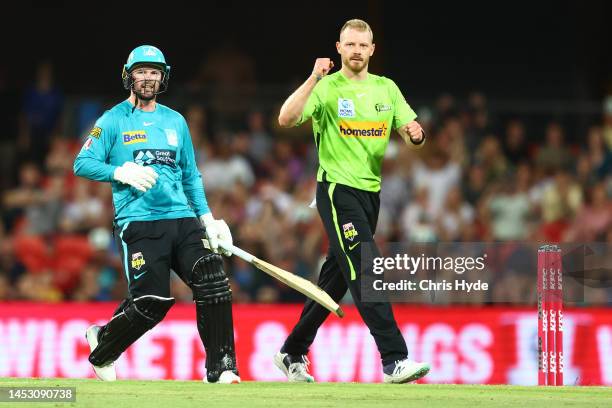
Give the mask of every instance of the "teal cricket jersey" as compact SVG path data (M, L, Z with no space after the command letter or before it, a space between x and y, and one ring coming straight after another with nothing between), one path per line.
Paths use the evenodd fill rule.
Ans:
M137 109L133 110L133 106L127 99L107 111L99 118L74 162L74 174L91 180L111 182L116 223L120 226L129 221L147 221L163 219L172 219L198 216L210 212L206 199L202 179L196 165L193 147L188 127L185 120L181 114L157 102L154 112L147 112ZM128 161L145 166L151 166L159 176L153 188L143 193L128 185L117 182L113 178L114 170Z

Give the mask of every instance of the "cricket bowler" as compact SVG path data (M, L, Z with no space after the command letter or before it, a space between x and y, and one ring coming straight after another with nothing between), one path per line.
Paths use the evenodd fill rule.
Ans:
M414 381L426 375L430 369L429 364L409 361L407 347L388 302L362 302L360 291L362 269L360 243L372 244L380 208L381 164L392 129L396 129L409 147L421 148L426 138L413 111L392 79L368 73L368 63L375 50L372 30L365 21L354 19L344 23L336 46L343 65L338 72L328 74L334 65L330 58L317 58L312 74L283 104L278 119L280 125L284 127L299 126L311 118L319 162L317 177L316 204L330 242L328 255L320 271L318 285L338 302L349 289L358 311L374 338L381 356L385 383L404 383ZM308 370L309 361L306 356L319 328L329 314L328 310L308 298L297 323L274 359L275 365L284 372L289 381L315 382ZM363 273L372 273L370 268Z

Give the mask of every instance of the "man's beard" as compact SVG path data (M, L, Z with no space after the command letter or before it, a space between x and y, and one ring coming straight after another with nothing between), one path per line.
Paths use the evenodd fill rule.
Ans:
M351 59L353 57L349 57L344 60L344 65L353 72L353 73L358 74L367 69L368 64L369 62L369 58L365 57L363 57L359 60L355 60L355 61Z
M133 89L139 100L148 101L155 99L157 93L156 88L159 89L158 81L152 81L154 86L144 87L139 83L137 87L135 83ZM144 94L146 88L148 88L148 92ZM138 81L141 82L143 81Z

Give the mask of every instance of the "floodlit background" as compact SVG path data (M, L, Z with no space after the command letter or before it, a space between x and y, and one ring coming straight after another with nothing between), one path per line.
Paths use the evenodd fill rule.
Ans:
M112 232L111 186L74 177L71 163L97 117L127 97L120 80L122 66L131 50L142 43L160 47L172 69L168 92L157 100L183 113L189 124L210 207L215 217L227 220L237 244L272 263L315 281L328 244L317 212L307 208L314 194L317 159L310 124L290 130L278 128L276 120L281 103L310 74L315 58L328 56L341 65L334 48L340 27L348 18L363 18L373 27L376 48L369 72L394 78L429 135L424 151L410 152L394 134L384 163L381 213L375 239L380 242L508 241L504 256L513 257L513 242L612 242L612 79L610 6L603 2L537 2L483 6L402 4L388 1L319 2L250 5L236 1L201 3L164 3L164 7L124 2L94 11L59 5L6 11L20 29L0 28L4 40L0 70L0 218L0 338L10 319L26 318L15 310L43 318L45 314L36 301L72 309L72 302L108 302L101 313L85 312L91 303L78 307L91 319L104 319L127 290ZM273 304L270 314L292 310L265 342L280 342L300 311L277 305L302 302L302 296L233 257L225 263L232 280L238 317L254 304ZM583 306L603 308L600 326L589 327L587 335L611 348L610 307L612 291L605 287L592 290ZM491 375L436 377L435 361L432 376L442 382L530 382L536 378L493 366ZM603 372L605 352L595 344L587 365L595 383L612 383L612 372ZM535 289L521 277L537 271L505 270L505 280L516 274L518 301L531 308ZM15 366L0 358L0 375L42 375L35 359ZM192 292L177 277L172 287L177 300L189 306ZM79 372L47 371L55 375L90 375L82 349ZM505 331L483 327L494 337L481 347L501 347L496 336L507 338ZM452 313L447 322L458 345L463 330ZM28 336L21 325L9 336L15 348ZM243 362L246 378L275 379L274 374L257 374ZM409 325L415 310L399 308L398 319ZM360 380L357 373L349 370L327 380ZM158 378L183 378L170 370L161 372ZM22 307L8 308L8 301L23 301ZM245 329L238 342L257 331ZM377 374L367 374L361 380L374 382ZM183 376L200 375L197 367ZM445 317L435 312L427 321ZM376 364L361 369L377 372ZM505 351L518 353L516 344ZM600 314L588 320L598 324Z

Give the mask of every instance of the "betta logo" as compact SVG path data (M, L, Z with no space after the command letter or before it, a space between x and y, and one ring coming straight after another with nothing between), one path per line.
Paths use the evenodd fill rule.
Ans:
M131 144L148 142L147 141L147 136L145 131L143 130L135 130L137 131L133 131L123 132L122 136L123 140L123 144L127 145Z
M387 126L385 122L355 122L341 121L339 125L339 129L341 136L354 137L385 137L387 134Z

